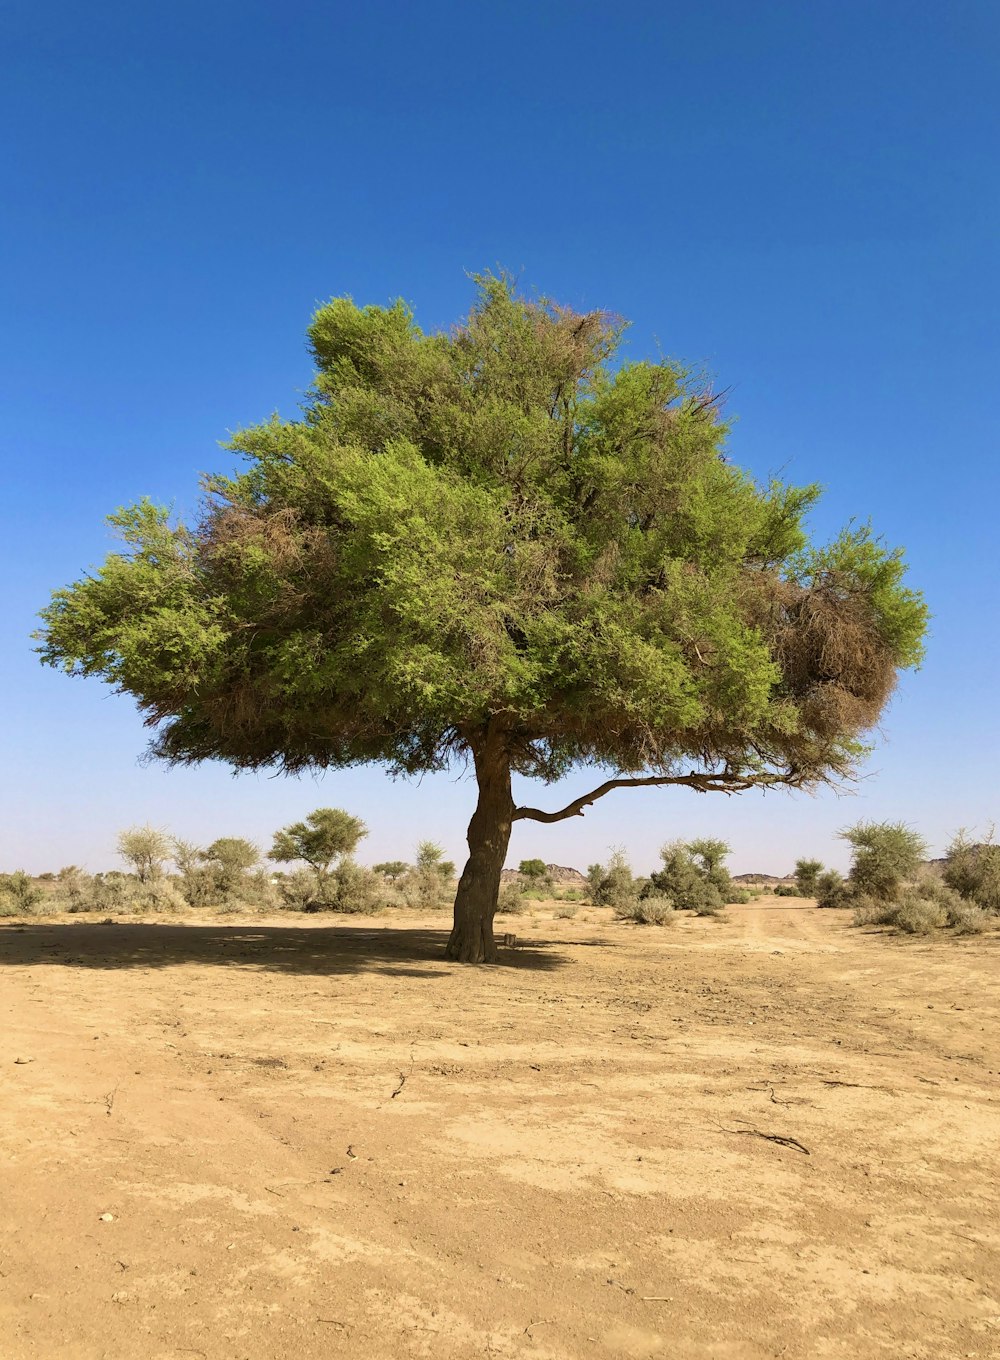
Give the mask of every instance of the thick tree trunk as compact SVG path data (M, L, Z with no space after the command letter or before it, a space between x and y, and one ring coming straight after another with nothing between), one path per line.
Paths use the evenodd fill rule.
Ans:
M468 829L469 858L462 874L455 899L453 928L446 952L448 958L467 963L493 963L498 959L493 932L493 919L497 906L502 871L510 839L514 808L512 795L509 756L502 742L488 735L473 751L479 790L478 804Z

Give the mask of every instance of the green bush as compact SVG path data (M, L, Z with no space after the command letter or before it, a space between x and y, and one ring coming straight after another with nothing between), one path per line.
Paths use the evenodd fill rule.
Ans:
M570 919L575 918L579 910L579 906L567 904L568 905L561 905L554 910L554 919Z
M592 865L588 871L588 880L591 891L591 898L595 905L611 907L616 911L638 900L639 892L630 866L623 850L617 849L612 853L607 866Z
M978 843L971 841L963 830L956 833L947 851L943 877L946 884L953 888L965 899L974 903L986 912L1000 913L1000 844L996 843L992 828L984 840Z
M815 895L818 908L836 908L851 905L850 894L846 880L837 870L829 869L817 876L815 888Z
M899 900L905 882L916 874L926 853L926 843L921 836L903 823L876 822L860 822L841 832L840 836L849 842L853 850L853 861L848 880L853 893L866 895L881 901Z
M11 915L34 914L41 902L44 895L43 891L24 870L17 870L11 873L0 874L0 904L4 906L3 915Z
M797 885L781 883L775 885L773 895L779 897L798 898L802 895Z
M818 879L823 870L822 862L814 859L798 859L796 863L794 873L796 886L800 895L804 897L816 897Z

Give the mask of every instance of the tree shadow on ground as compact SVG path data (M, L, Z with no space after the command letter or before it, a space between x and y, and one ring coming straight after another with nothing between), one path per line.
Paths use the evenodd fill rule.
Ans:
M295 927L249 924L174 924L117 921L61 923L21 922L0 925L0 966L28 966L47 964L97 969L162 968L191 963L307 975L331 975L373 972L425 978L445 977L466 966L448 962L443 955L450 931L443 929L351 926ZM555 970L564 960L533 941L531 946L501 949L498 967L520 970Z

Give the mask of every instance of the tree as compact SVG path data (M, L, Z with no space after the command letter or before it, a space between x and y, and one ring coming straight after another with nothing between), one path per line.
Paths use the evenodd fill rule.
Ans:
M141 883L148 883L162 877L164 864L171 858L173 842L167 834L150 825L125 829L118 835L117 846L119 855L130 866Z
M341 809L321 808L310 813L304 821L295 823L275 833L273 845L267 858L280 863L304 861L316 875L319 900L324 898L334 865L338 860L352 857L360 840L368 834L364 822Z
M823 871L823 863L814 859L798 859L795 864L794 877L799 894L804 897L816 897L817 887L819 877Z
M381 874L393 884L406 873L410 867L408 863L401 861L387 861L373 865L373 872Z
M245 882L247 873L260 862L260 852L257 846L242 838L224 837L216 840L201 853L201 858L213 873L219 892L225 897L235 895Z
M190 528L145 500L110 517L125 543L98 572L53 595L40 635L43 661L77 675L98 676L134 698L156 734L151 753L175 764L219 758L241 769L315 770L375 762L412 776L465 761L479 785L447 954L470 963L496 959L492 920L512 826L519 818L554 824L620 787L684 787L699 792L815 787L850 775L902 669L918 663L927 613L919 595L905 587L903 555L857 527L825 547L810 547L802 523L819 489L757 483L725 457L721 395L676 362L623 359L621 321L519 296L508 278L484 276L470 317L454 332L424 334L405 305L360 308L344 297L319 308L308 332L317 370L301 420L268 422L238 432L229 446L248 460L245 472L208 478L206 509ZM558 810L514 805L512 772L553 783L581 766L608 776Z
M905 881L915 875L927 851L926 842L919 834L903 823L860 822L838 834L853 847L853 859L848 881L852 894L868 896L880 901L892 901L897 898Z
M984 910L993 913L1000 913L1000 845L996 840L992 826L982 841L974 843L963 829L956 833L947 850L943 874L943 881L965 898L974 902Z

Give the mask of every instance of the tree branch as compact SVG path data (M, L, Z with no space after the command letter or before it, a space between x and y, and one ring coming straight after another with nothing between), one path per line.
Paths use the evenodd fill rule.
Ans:
M730 794L755 788L766 788L777 784L788 787L798 787L803 781L798 774L742 776L723 771L670 776L655 776L613 779L606 781L591 792L574 800L558 811L548 812L535 808L525 807L515 808L513 820L528 819L546 823L553 823L574 816L584 816L583 809L617 788L677 785L689 787L699 792L719 791Z

